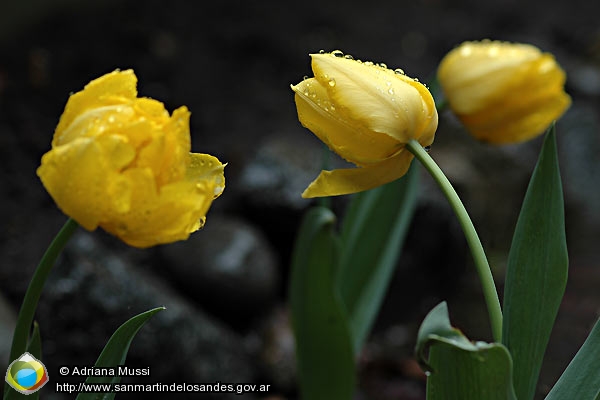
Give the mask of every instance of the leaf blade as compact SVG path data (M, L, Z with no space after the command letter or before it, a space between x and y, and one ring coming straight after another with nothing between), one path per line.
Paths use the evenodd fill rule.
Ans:
M570 398L581 400L595 400L600 398L600 319L599 319L586 339L584 343L552 389L545 400L560 400Z
M555 134L555 130L552 126L546 135L539 158L531 178L517 223L508 259L504 296L503 343L509 350L513 358L515 389L518 399L525 400L533 398L544 354L566 285L568 265L564 216L564 205Z
M300 390L304 399L350 400L354 391L355 379L354 360L348 320L335 283L335 278L338 256L338 241L332 229L336 218L331 211L322 207L315 207L307 212L301 225L293 254L290 288L290 303L292 314L292 325L296 339L297 361Z
M165 309L164 307L158 307L139 314L131 318L120 326L113 334L102 351L95 364L95 367L116 367L125 363L126 357L131 343L137 333L141 328L154 314ZM76 400L111 400L115 398L115 393L81 393L77 396ZM90 376L84 381L88 384L98 383L113 384L119 383L121 378L119 376L107 377L100 377Z
M342 298L349 315L355 353L359 352L374 322L385 295L416 208L418 185L418 165L414 163L404 177L381 187L354 195L343 221L342 232L342 246L344 250L341 257L338 281Z
M516 400L512 383L512 362L509 352L503 345L496 343L471 342L457 329L451 326L446 303L442 302L427 315L420 327L415 351L418 359L424 370L428 372L427 385L427 400L453 399L470 400ZM429 348L429 356L425 355Z

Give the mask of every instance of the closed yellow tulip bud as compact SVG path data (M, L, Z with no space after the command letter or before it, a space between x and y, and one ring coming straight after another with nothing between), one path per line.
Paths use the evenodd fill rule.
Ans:
M466 42L449 52L440 63L437 74L439 82L451 108L473 136L483 141L498 144L521 142L535 137L544 132L547 127L564 113L571 103L571 99L564 91L566 75L551 54L542 52L532 45L490 41Z
M426 86L400 72L388 69L385 65L359 61L343 55L339 50L333 53L311 54L314 77L306 79L293 87L298 117L303 126L310 130L332 150L358 167L322 172L301 195L306 198L337 195L359 192L379 186L399 178L407 172L414 155L404 148L408 140L415 139L423 146L429 146L433 142L438 120L437 112L433 98Z
M99 226L135 247L146 247L185 239L203 225L206 214L213 200L221 194L224 188L224 165L211 155L191 153L189 122L190 113L186 107L180 107L170 116L161 102L148 98L138 98L136 88L137 78L132 70L111 72L91 82L81 91L70 96L53 137L52 149L43 156L37 173L46 189L64 213L71 217L87 230L94 230Z

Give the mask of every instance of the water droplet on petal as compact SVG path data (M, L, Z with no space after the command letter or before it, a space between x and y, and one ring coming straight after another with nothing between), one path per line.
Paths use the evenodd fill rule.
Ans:
M344 53L342 51L338 50L335 50L331 52L332 55L336 57L344 57Z
M330 80L329 78L328 85L331 87L335 87L336 83L335 79L333 78L331 78Z
M403 70L399 68L395 69L394 71L396 74L405 75L405 74L404 70Z
M352 60L354 59L353 56L352 56L348 54L344 55L344 58Z

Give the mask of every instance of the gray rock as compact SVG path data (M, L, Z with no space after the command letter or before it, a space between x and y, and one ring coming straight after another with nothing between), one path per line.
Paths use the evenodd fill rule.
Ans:
M265 310L271 307L275 301L280 281L279 271L275 256L270 244L258 229L237 217L214 214L209 216L209 221L203 229L195 233L187 240L159 247L164 263L163 269L169 271L170 276L197 301L207 309L224 318L231 325L240 326L250 322L255 318L265 314Z
M14 360L9 360L10 350L12 342L13 333L16 322L16 316L14 311L2 294L0 296L0 365L7 365Z
M152 376L145 378L139 377L129 378L131 383L169 383L180 382L213 384L217 382L224 383L248 383L255 379L255 369L245 348L241 337L191 304L158 279L99 243L95 235L80 231L75 234L48 281L38 309L38 314L43 340L44 360L51 376L57 376L58 366L92 366L105 343L115 330L128 319L139 313L155 307L165 306L166 310L159 312L139 331L131 346L126 365L134 367L150 367ZM213 396L207 393L206 398L230 398L223 394Z
M318 140L311 140L311 133L307 131L302 135L276 135L266 138L264 142L259 144L254 158L250 160L243 170L238 183L239 189L245 197L247 202L268 207L284 207L296 210L303 209L309 204L309 200L303 199L301 194L312 180L317 176L321 169L325 150Z

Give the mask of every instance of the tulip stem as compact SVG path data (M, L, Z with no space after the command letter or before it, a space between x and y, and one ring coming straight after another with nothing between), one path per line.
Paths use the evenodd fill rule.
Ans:
M57 258L76 229L79 225L73 219L69 218L53 240L47 249L36 269L27 289L17 320L13 336L10 358L11 362L17 358L26 351L30 331L36 309L43 287L50 272Z
M502 313L499 298L489 264L480 240L472 222L462 202L450 182L440 168L436 163L417 141L413 139L408 142L407 147L424 166L428 171L439 186L448 200L456 215L463 231L472 255L475 266L481 282L484 296L487 305L493 337L496 342L500 343L502 336Z

